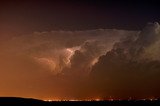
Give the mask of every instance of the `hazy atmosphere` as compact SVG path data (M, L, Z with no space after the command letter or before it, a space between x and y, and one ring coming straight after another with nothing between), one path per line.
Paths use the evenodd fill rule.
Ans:
M67 99L67 100L74 99L82 100L89 99L127 99L131 97L136 99L151 98L160 98L160 87L159 83L160 79L160 28L159 21L160 17L159 12L159 7L156 0L151 2L121 2L109 1L107 2L86 0L77 2L72 0L60 1L43 0L23 1L15 0L15 2L10 0L2 1L0 3L0 83L0 96L9 96L28 97L42 99L60 99L58 100Z

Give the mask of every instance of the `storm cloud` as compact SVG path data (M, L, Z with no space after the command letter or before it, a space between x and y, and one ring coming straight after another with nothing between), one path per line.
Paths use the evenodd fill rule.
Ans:
M148 23L148 24L139 34L135 36L127 37L118 43L115 43L113 49L108 52L104 55L100 57L98 63L96 63L93 67L91 72L92 80L94 80L94 88L96 92L103 97L108 97L105 95L109 95L115 98L121 98L125 99L131 97L137 99L159 97L160 91L159 89L160 87L158 84L160 80L159 75L160 75L160 71L159 50L159 43L158 45L160 34L160 28L158 23Z
M1 73L0 78L1 83L0 88L4 93L1 95L8 96L17 95L17 96L41 98L44 99L48 98L65 99L71 99L102 98L107 98L111 97L116 98L127 98L131 97L140 98L157 97L160 93L158 83L160 80L159 76L160 74L160 58L159 54L160 42L160 27L158 23L150 23L141 31L134 31L110 29L103 29L80 31L61 31L39 32L35 32L30 34L18 35L14 35L4 40L1 36L0 49L1 49L0 56L0 67Z

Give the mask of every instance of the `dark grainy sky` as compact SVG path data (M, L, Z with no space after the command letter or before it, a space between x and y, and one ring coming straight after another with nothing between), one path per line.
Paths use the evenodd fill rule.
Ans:
M18 0L4 0L0 1L0 24L1 22L0 28L6 30L8 29L15 32L26 30L29 31L56 30L84 30L89 29L108 28L129 29L138 30L136 29L141 29L145 26L147 22L152 22L156 21L160 18L160 14L159 13L160 7L158 1L159 0L149 0L145 1L135 0L129 1L131 0L79 0L81 1L73 0L22 0L24 1Z

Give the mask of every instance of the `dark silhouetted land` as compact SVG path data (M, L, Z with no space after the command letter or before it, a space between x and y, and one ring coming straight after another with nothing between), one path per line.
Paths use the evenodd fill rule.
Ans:
M120 100L108 101L50 101L52 102L40 100L30 98L26 98L12 97L0 97L0 106L8 105L13 106L27 106L25 105L30 106L37 106L42 105L46 106L44 105L51 106L60 106L58 105L63 106L160 106L160 100L124 100L118 101Z

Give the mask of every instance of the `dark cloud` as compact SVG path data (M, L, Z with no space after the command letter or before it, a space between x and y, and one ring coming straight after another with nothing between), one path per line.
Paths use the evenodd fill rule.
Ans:
M156 42L159 42L160 28L158 23L150 23L137 35L133 36L129 36L125 39L124 39L120 42L115 44L114 48L110 51L106 53L106 55L101 56L99 59L98 63L95 64L92 69L91 74L94 87L93 87L98 93L98 94L104 96L102 97L111 96L114 98L127 98L131 97L136 98L143 98L158 97L160 93L160 92L158 84L160 80L159 76L160 74L160 62L158 58L153 58L152 57L153 54L156 57L155 53L156 51L155 50L157 46ZM150 55L148 53L149 49L153 48L154 47L153 51L149 51Z

